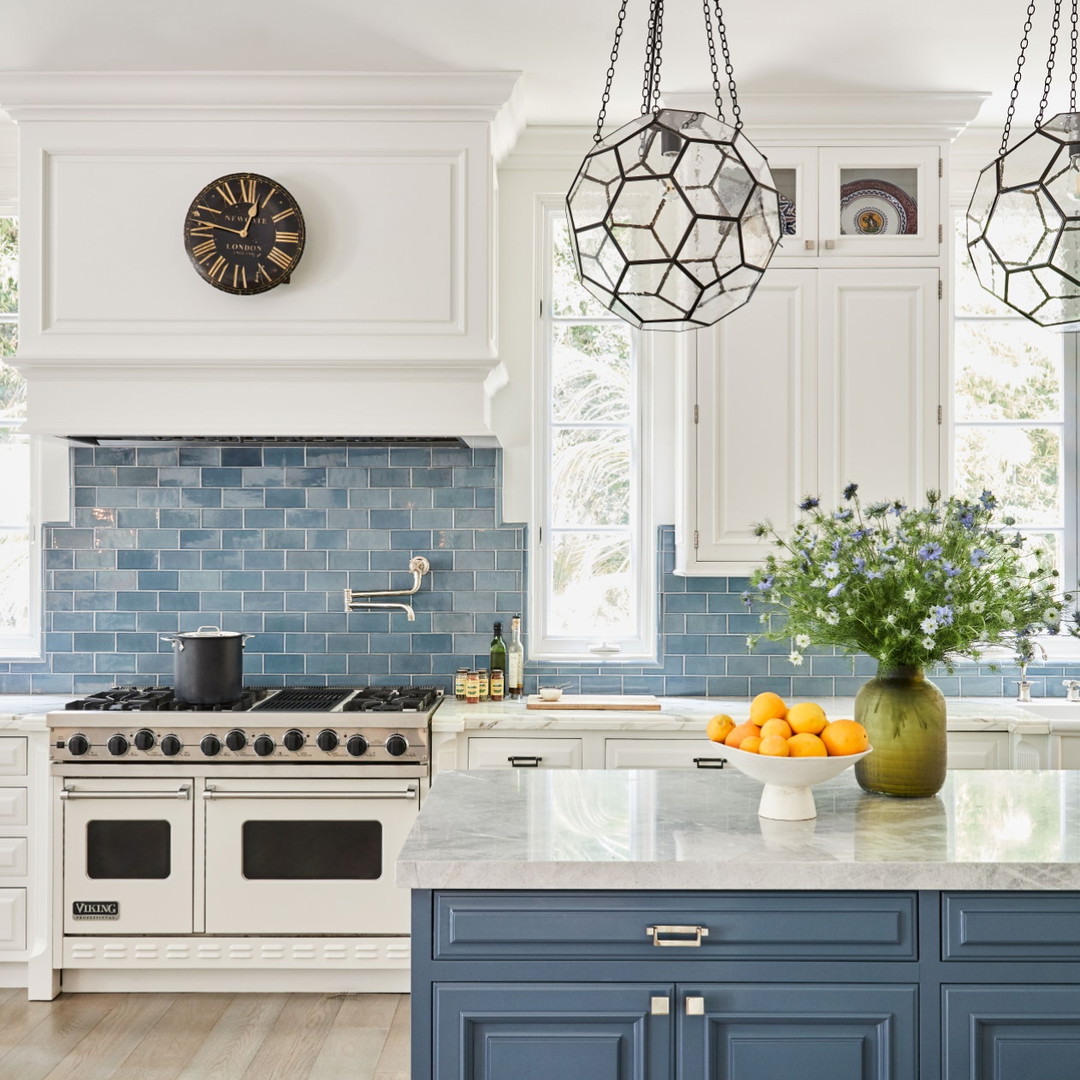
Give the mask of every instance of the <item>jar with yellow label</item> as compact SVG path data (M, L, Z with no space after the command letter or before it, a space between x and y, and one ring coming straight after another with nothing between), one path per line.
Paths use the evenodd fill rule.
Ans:
M490 672L489 683L490 700L494 701L502 701L504 698L505 687L504 672L499 669L494 669Z
M466 700L466 681L469 670L467 667L458 668L455 674L454 685L455 698L458 700Z
M477 704L480 700L480 690L479 673L474 670L470 670L467 675L465 697L466 702L470 704Z
M489 700L489 675L487 669L479 669L478 673L479 683L479 694L481 700Z

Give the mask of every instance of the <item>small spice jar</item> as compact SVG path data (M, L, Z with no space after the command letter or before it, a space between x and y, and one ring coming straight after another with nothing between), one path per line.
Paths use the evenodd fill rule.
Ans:
M493 701L502 701L504 697L505 686L504 673L501 669L492 669L490 673L489 686L490 699Z
M479 669L478 673L479 683L479 695L481 700L489 700L489 675L487 669Z
M468 704L477 704L480 700L480 691L479 674L476 670L471 670L467 673L466 682L465 699Z
M458 668L455 674L454 685L455 698L458 700L466 700L466 682L469 670L467 667Z

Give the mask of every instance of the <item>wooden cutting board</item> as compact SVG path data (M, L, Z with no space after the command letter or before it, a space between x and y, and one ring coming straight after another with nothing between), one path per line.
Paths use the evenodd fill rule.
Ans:
M541 709L550 711L563 710L603 710L658 711L662 707L659 699L651 695L572 695L564 693L558 701L550 702L542 701L537 693L528 696L527 709Z

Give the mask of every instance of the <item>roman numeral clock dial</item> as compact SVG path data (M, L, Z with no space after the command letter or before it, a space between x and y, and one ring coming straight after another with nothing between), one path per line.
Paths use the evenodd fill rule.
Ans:
M246 295L264 292L289 280L303 253L305 237L304 221L299 206L289 192L277 182L265 176L249 173L234 173L212 180L193 200L187 212L184 225L184 242L187 253L196 272L213 287L235 294Z

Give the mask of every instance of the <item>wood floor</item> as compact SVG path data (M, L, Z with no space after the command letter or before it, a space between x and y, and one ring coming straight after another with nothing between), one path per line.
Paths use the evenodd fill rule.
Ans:
M52 1002L28 1002L25 990L0 990L0 1080L409 1080L409 996L388 994L64 994Z

